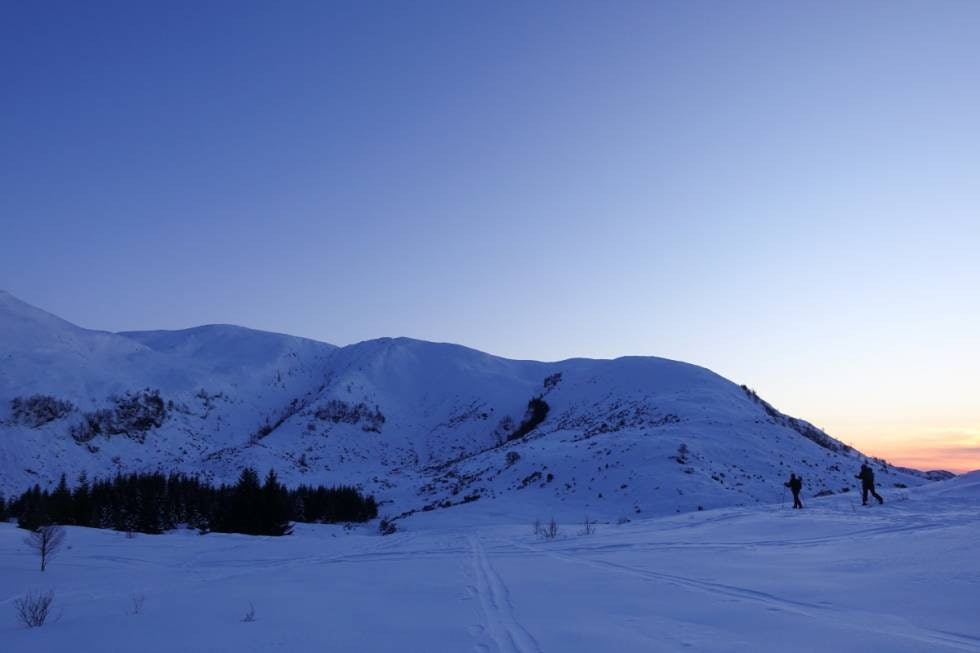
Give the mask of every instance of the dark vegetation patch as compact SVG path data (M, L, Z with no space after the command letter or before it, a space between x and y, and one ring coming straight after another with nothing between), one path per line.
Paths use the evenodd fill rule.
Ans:
M277 429L287 420L306 408L309 402L309 395L304 398L294 398L271 420L267 417L265 422L249 437L249 444L254 445Z
M34 428L38 428L49 423L66 417L77 409L71 402L59 399L50 395L35 394L27 397L16 397L11 402L11 410L14 423Z
M557 372L545 378L543 382L543 386L546 393L556 388L560 382L562 378L562 372Z
M122 395L111 396L112 407L84 413L82 422L73 426L70 432L73 439L79 443L85 443L100 435L109 436L122 435L143 443L148 431L161 426L167 417L167 408L158 390L146 389L136 392L128 392Z
M541 397L535 397L528 401L526 412L523 419L519 426L508 436L508 441L518 440L526 436L541 424L547 417L550 407Z
M253 535L284 535L291 532L290 522L363 522L377 517L377 505L373 497L363 495L354 487L300 486L292 490L281 484L271 469L263 483L255 470L246 467L234 485L213 486L196 477L179 474L145 473L122 475L90 482L83 473L74 489L68 487L64 474L54 491L43 490L37 485L10 501L5 512L17 518L19 527L33 530L42 525L53 524L74 525L155 534L176 528L182 524L207 532L229 532Z
M386 419L378 406L372 407L363 402L352 404L336 399L332 399L316 410L314 414L317 419L334 423L360 424L363 431L379 433Z

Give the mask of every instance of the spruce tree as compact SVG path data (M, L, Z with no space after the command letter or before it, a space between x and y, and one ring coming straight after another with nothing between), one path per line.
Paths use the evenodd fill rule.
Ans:
M66 475L62 472L58 485L54 491L50 496L50 511L49 516L52 523L59 524L71 524L74 522L72 509L71 492L67 484Z
M91 495L91 490L87 475L83 470L78 478L77 485L72 495L73 509L73 520L75 524L83 526L91 526L93 521Z
M219 512L218 525L214 530L220 530L224 532L236 532L255 535L261 534L263 519L261 503L261 488L257 472L251 468L244 468L241 473L237 484L231 490L226 509Z
M262 489L262 510L263 522L261 530L264 534L281 536L291 533L292 529L289 522L290 516L290 507L288 493L284 487L279 483L274 470L270 469Z
M42 492L39 485L36 484L22 496L22 507L18 516L18 525L20 528L32 531L43 525L49 523L46 510L45 501L45 496Z

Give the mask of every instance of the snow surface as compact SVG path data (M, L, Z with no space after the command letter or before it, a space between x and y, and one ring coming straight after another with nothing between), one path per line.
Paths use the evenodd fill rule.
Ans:
M919 488L888 491L885 505L863 508L845 494L809 501L806 509L797 512L782 504L720 509L616 524L600 523L594 535L579 535L579 524L563 521L559 538L550 542L532 535L530 523L513 520L473 527L479 503L420 515L394 536L380 537L370 527L299 525L292 537L268 538L183 531L128 539L121 533L69 527L67 549L42 574L14 524L0 524L0 647L7 653L68 650L142 651L464 651L520 653L598 651L891 652L980 651L980 566L975 550L980 533L980 473ZM28 591L54 589L56 620L38 629L24 629L14 622L12 600ZM145 597L141 612L132 615L133 594ZM257 620L248 624L241 620L252 603ZM520 497L498 499L501 510Z

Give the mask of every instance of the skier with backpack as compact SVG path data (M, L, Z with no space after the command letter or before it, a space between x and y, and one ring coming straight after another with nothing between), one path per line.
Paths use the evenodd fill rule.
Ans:
M875 490L874 475L873 471L866 461L862 464L860 473L854 477L862 481L862 505L867 505L869 493L878 500L879 504L883 504L883 499Z
M791 473L790 480L783 484L792 491L794 502L793 509L802 509L803 505L800 499L800 494L802 487L802 478L795 475L795 473Z

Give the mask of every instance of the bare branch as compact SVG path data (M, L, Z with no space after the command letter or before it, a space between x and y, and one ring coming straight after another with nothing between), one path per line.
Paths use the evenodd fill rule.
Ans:
M38 527L36 530L30 532L24 540L25 543L37 553L40 558L40 568L42 572L45 571L48 562L56 556L63 546L66 536L65 529L59 525L47 525Z
M14 603L17 619L21 624L28 628L40 627L43 626L49 614L50 608L54 599L54 594L51 590L35 595L29 591L25 597L15 600Z

